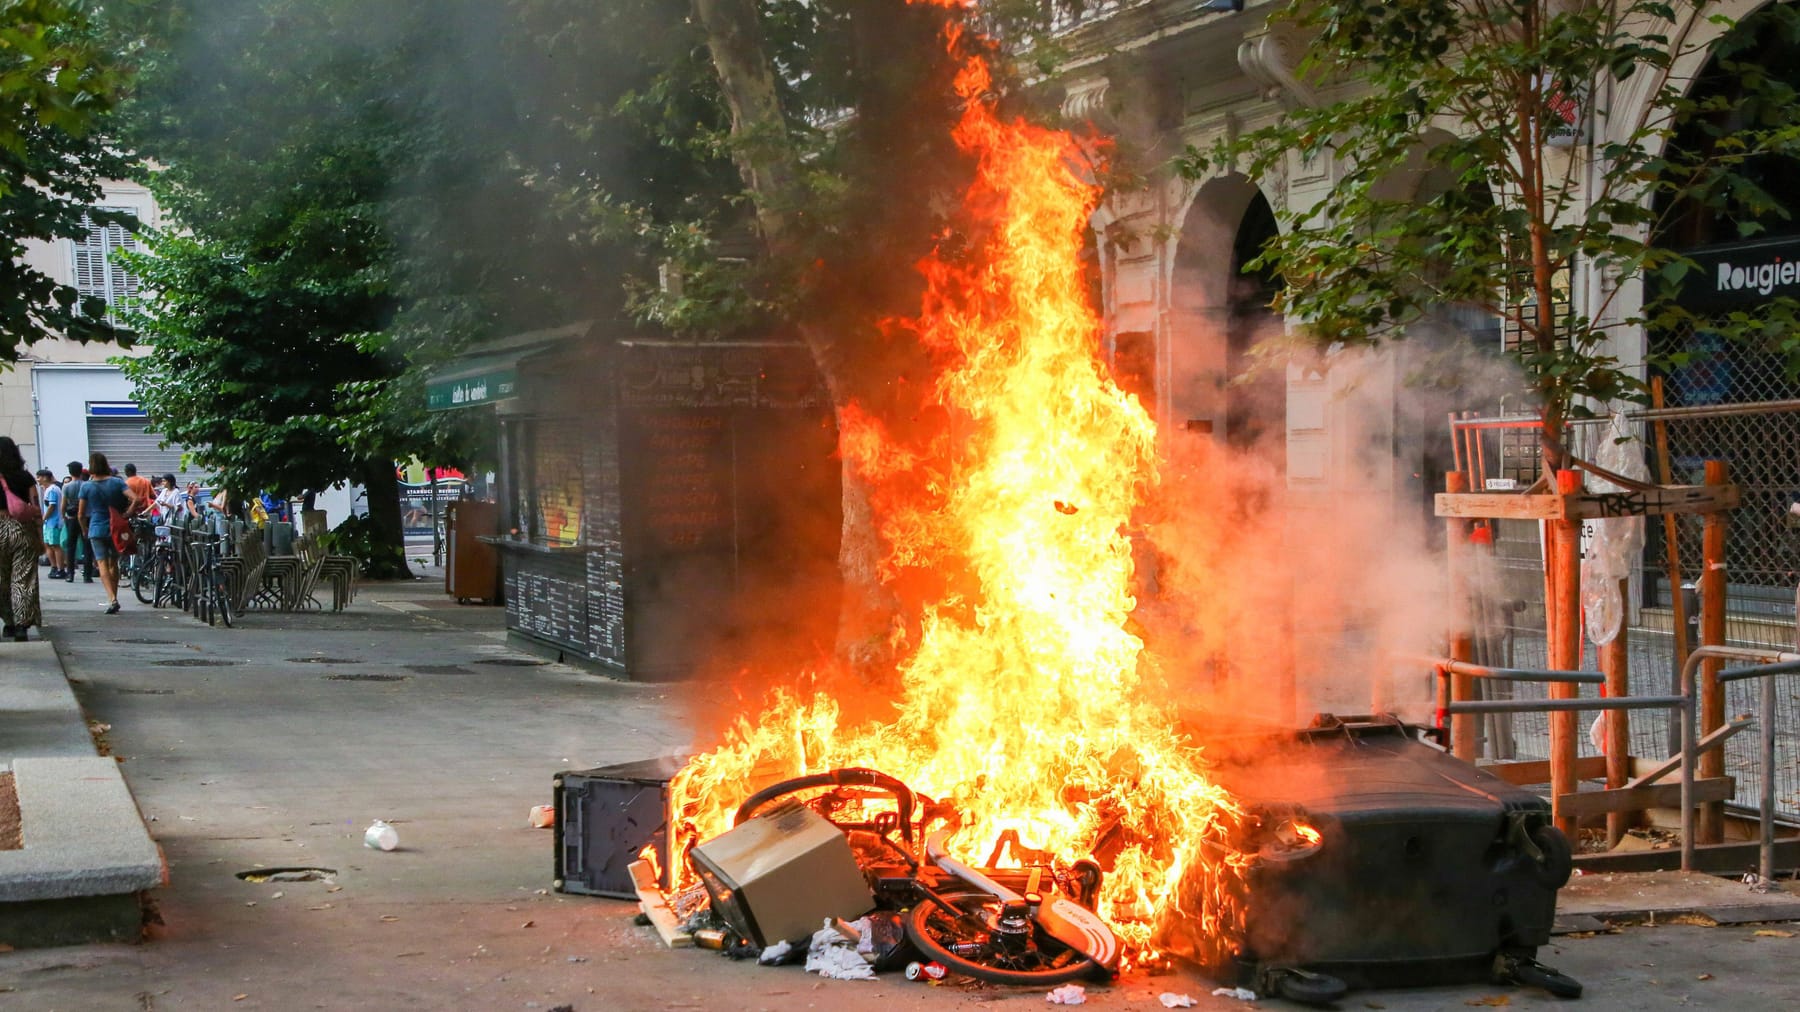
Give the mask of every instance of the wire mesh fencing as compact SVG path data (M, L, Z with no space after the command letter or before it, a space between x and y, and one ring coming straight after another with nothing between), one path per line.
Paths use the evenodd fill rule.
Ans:
M1722 404L1679 404L1662 411L1644 413L1633 424L1656 473L1657 443L1651 421L1661 421L1675 484L1699 484L1707 460L1723 460L1742 500L1726 518L1727 645L1796 651L1796 586L1800 584L1800 516L1791 511L1800 496L1800 399ZM1497 521L1489 545L1476 544L1471 564L1478 593L1474 609L1476 661L1497 666L1535 668L1549 667L1545 620L1544 530L1537 521ZM1673 582L1664 518L1645 518L1645 547L1631 576L1626 630L1631 693L1661 696L1679 691L1675 605L1684 585L1696 586L1702 570L1702 516L1673 517L1676 550ZM1756 680L1727 685L1725 716L1773 720L1777 731L1775 776L1778 813L1800 819L1800 675L1777 676L1775 714L1761 715ZM1486 716L1481 723L1483 755L1496 759L1547 759L1550 721L1545 713ZM1759 804L1764 778L1756 729L1746 729L1725 744L1726 773L1736 779L1736 803ZM1632 756L1657 761L1678 751L1677 727L1668 711L1629 711ZM1608 428L1601 424L1576 425L1572 451L1582 459L1593 460ZM1491 697L1543 698L1549 690L1545 685L1496 683L1482 687ZM1601 755L1599 734L1591 733L1596 714L1583 714L1577 747L1582 756ZM1697 598L1690 590L1684 611L1690 627L1689 648L1698 642ZM1599 662L1584 628L1582 668L1594 670ZM1597 687L1581 686L1583 696L1598 695Z

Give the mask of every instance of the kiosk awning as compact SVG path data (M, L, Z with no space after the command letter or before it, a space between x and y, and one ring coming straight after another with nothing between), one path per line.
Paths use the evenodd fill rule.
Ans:
M518 396L518 363L562 343L586 336L592 324L584 322L550 330L529 332L475 345L427 378L427 409L435 411L494 404Z

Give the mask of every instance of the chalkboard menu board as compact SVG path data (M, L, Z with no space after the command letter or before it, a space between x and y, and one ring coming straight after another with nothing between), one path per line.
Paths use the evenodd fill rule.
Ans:
M589 634L585 561L580 553L549 553L525 551L503 552L509 627L586 656L589 651Z
M690 675L722 656L743 632L742 596L778 599L806 562L778 546L793 544L781 519L790 500L837 505L828 405L806 349L797 345L630 342L588 348L583 354L535 356L523 368L511 424L538 467L521 493L520 515L567 518L555 532L546 524L525 524L531 543L502 543L509 629L636 678L663 679ZM835 557L834 545L820 555L827 567ZM559 447L553 461L543 451Z
M621 523L618 432L615 413L605 411L596 420L584 463L590 506L585 515L584 540L587 546L588 615L591 658L619 671L627 668L625 577Z
M721 410L631 411L621 419L621 455L629 482L621 499L627 526L634 533L633 558L648 558L665 554L729 550L733 542L733 435L730 414Z

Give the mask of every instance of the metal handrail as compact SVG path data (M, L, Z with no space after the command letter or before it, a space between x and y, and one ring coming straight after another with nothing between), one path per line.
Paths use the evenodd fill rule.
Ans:
M1800 674L1800 653L1782 650L1717 646L1701 646L1691 654L1682 671L1683 684L1698 698L1693 676L1698 664L1707 659L1756 661L1764 662L1753 666L1720 672L1717 677L1720 683L1761 679L1760 691L1761 759L1763 778L1759 816L1759 890L1773 889L1774 873L1774 846L1776 710L1775 675Z
M1493 679L1571 684L1604 684L1604 675L1597 672L1494 668L1448 658L1423 658L1432 666L1439 683L1438 725L1446 730L1445 717L1460 714L1555 712L1598 710L1669 709L1681 712L1681 870L1693 871L1695 852L1694 770L1696 758L1694 717L1697 710L1697 694L1691 677L1692 663L1684 671L1683 693L1675 696L1630 696L1568 699L1451 701L1448 697L1448 681L1451 674Z
M1495 668L1447 658L1426 658L1439 681L1438 725L1444 728L1446 715L1469 714L1651 709L1669 709L1681 712L1681 865L1684 872L1693 870L1695 850L1695 806L1693 798L1697 760L1695 723L1699 707L1698 665L1708 660L1736 660L1763 663L1718 673L1719 683L1760 679L1762 790L1759 818L1760 839L1759 888L1771 888L1774 878L1774 841L1776 710L1775 676L1800 673L1800 652L1706 644L1692 651L1680 671L1679 695L1565 699L1452 701L1448 697L1448 681L1451 674L1491 679L1572 684L1603 684L1604 676L1598 672Z

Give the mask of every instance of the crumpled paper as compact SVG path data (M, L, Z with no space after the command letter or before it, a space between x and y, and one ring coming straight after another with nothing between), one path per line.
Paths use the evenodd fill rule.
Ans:
M779 965L792 950L790 941L782 940L764 948L758 957L758 963L765 965Z
M835 928L828 918L820 931L814 933L809 944L805 970L833 979L846 980L875 980L876 975L869 963L857 950L856 943ZM850 926L865 937L868 933L868 922L866 918Z
M1246 988L1217 988L1211 992L1213 996L1219 996L1233 998L1243 1001L1255 1001L1257 997L1256 993Z
M1185 994L1178 994L1171 992L1165 992L1159 995L1159 1001L1165 1008L1192 1007L1198 1003L1192 996Z
M1046 999L1050 1004L1071 1005L1085 1004L1086 999L1085 989L1079 984L1065 984L1048 992Z

